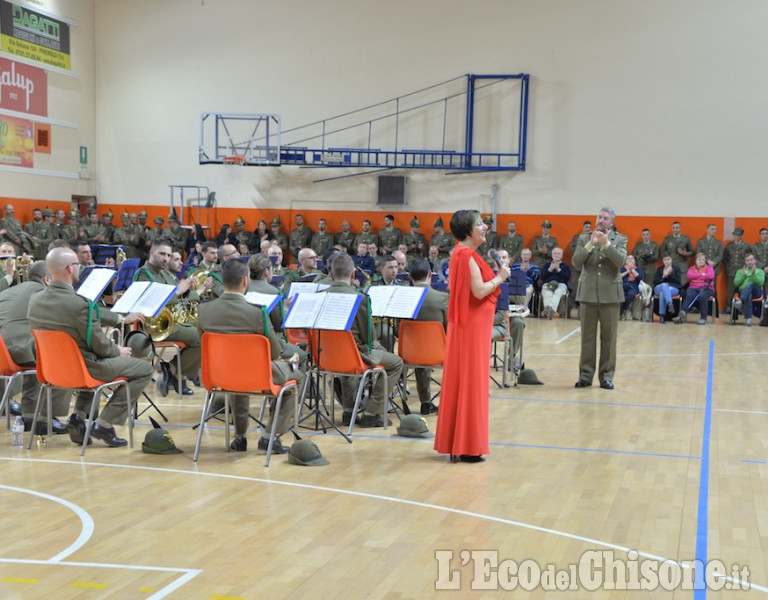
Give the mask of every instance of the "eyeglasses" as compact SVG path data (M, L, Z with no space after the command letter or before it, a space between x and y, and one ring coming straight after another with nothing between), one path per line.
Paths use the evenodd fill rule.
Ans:
M79 262L80 261L76 262L69 263L69 266L79 266L82 264Z
M314 256L307 257L308 260L316 260L319 258L316 255Z

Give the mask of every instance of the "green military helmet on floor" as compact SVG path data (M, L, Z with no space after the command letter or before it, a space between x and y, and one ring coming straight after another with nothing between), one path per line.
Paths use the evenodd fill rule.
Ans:
M410 414L403 417L397 429L397 434L403 437L426 438L434 438L434 433L430 431L426 421L424 418L414 414Z
M517 380L518 384L529 385L543 385L543 382L539 380L534 370L530 369L523 369L520 373Z
M298 439L291 447L288 454L288 462L292 464L303 466L324 466L330 464L328 460L324 458L318 447L313 441L305 439Z

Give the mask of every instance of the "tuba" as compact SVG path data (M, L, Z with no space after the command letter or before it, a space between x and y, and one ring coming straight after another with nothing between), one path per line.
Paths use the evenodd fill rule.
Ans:
M154 342L157 342L165 340L174 326L174 318L173 314L169 308L165 307L156 318L146 318L144 324L144 329L150 336Z

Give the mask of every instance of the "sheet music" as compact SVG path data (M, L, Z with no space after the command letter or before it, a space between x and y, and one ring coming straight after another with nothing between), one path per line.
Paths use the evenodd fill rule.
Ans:
M324 293L319 296L325 296L325 300L321 308L315 327L316 329L335 330L343 331L348 329L357 307L362 298L356 294L335 294Z
M262 293L258 292L249 292L245 294L245 300L251 304L266 307L268 312L271 312L274 307L279 303L280 296L275 294Z
M312 282L292 282L289 288L287 299L289 300L299 293L314 293L322 291L330 287L328 284L319 284Z
M150 285L153 282L145 281L133 283L117 301L114 305L111 310L117 313L130 313L133 306Z
M80 285L77 290L77 294L82 296L94 303L103 292L110 282L117 274L113 269L92 269L89 275Z
M175 292L176 286L166 284L162 284L155 282L149 287L134 306L131 312L139 312L150 317L155 317L162 309L170 298Z
M283 328L313 328L316 319L324 300L323 295L312 293L304 293L295 295L289 311L284 320Z
M422 287L390 286L374 286L367 291L371 299L371 315L379 317L406 318L415 318L426 294L427 289Z

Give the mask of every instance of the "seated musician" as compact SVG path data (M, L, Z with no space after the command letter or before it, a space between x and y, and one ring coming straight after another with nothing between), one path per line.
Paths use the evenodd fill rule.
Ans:
M294 371L289 362L280 358L281 350L278 334L265 318L261 307L249 304L244 297L249 285L249 267L241 261L228 261L222 267L221 274L225 287L225 292L217 299L200 305L199 310L198 330L201 337L204 332L235 334L260 334L268 338L270 342L272 365L272 376L275 383L281 384L291 379L296 379L298 394L303 389L305 374L302 370ZM249 415L249 397L245 395L233 395L234 413L236 436L231 445L231 449L237 451L247 451L246 437ZM275 435L280 436L291 428L294 418L294 390L284 394ZM286 454L290 448L283 445L278 436L273 445L273 453ZM268 446L268 438L262 435L257 445L260 450L266 450ZM272 424L271 419L266 429L271 430Z
M0 292L11 287L14 283L16 271L16 252L14 246L9 242L3 242L0 246L0 258L2 258L2 267L0 270L2 273L2 277L0 277Z
M158 390L163 397L167 396L169 385L178 392L180 384L184 395L190 395L194 393L192 389L187 386L184 377L197 378L200 368L201 352L199 335L194 324L174 324L165 340L184 343L186 347L181 350L181 373L176 373L176 361L170 364L160 360L161 376L157 382ZM149 281L178 286L175 294L168 303L169 307L179 302L191 288L198 286L198 278L194 275L178 282L175 275L167 269L172 255L172 242L162 238L153 242L147 262L137 270L134 276L134 281Z
M295 282L309 275L316 275L322 273L317 267L318 256L312 248L307 247L301 249L298 254L298 258L299 264L297 269L290 270L286 271L283 280L283 293L287 296L291 283Z
M280 295L280 291L270 283L273 277L274 267L269 257L263 254L253 254L247 262L250 274L249 284L247 292L254 292L273 295ZM297 346L288 343L280 336L281 358L289 359L298 354L300 368L306 371L307 356L306 352ZM277 333L282 334L283 329L282 324L284 317L284 305L281 297L280 303L270 312L270 325Z
M434 321L439 322L447 329L447 314L449 297L448 293L433 289L430 284L431 274L429 262L422 258L416 258L411 261L409 277L414 287L422 287L427 289L427 293L416 317L417 321ZM421 404L421 415L437 414L439 408L431 402L431 385L432 368L415 368L415 374L418 393Z
M91 428L91 436L113 447L127 445L127 440L117 437L114 425L123 425L128 416L129 398L133 404L151 380L153 367L148 362L132 357L130 348L118 346L103 334L98 308L85 298L76 294L73 287L79 277L80 263L75 253L69 248L56 248L47 255L46 262L52 281L46 288L32 295L29 301L28 317L30 328L63 331L73 337L77 343L89 373L97 379L109 381L121 376L128 379L128 384L113 394ZM86 425L85 421L92 401L92 393L80 392L77 397L74 413L66 424L72 441L79 444L83 442Z
M398 356L385 350L375 338L375 334L369 327L368 303L364 297L352 324L351 330L362 359L368 366L380 365L385 368L387 375L387 385L385 389L383 377L377 378L373 388L373 393L359 421L359 427L383 427L386 416L388 399L402 371L403 363ZM330 293L357 294L354 275L354 264L351 257L340 252L334 259L331 269L333 282L326 292ZM344 409L342 424L346 425L350 423L358 384L358 377L342 377L342 402Z

